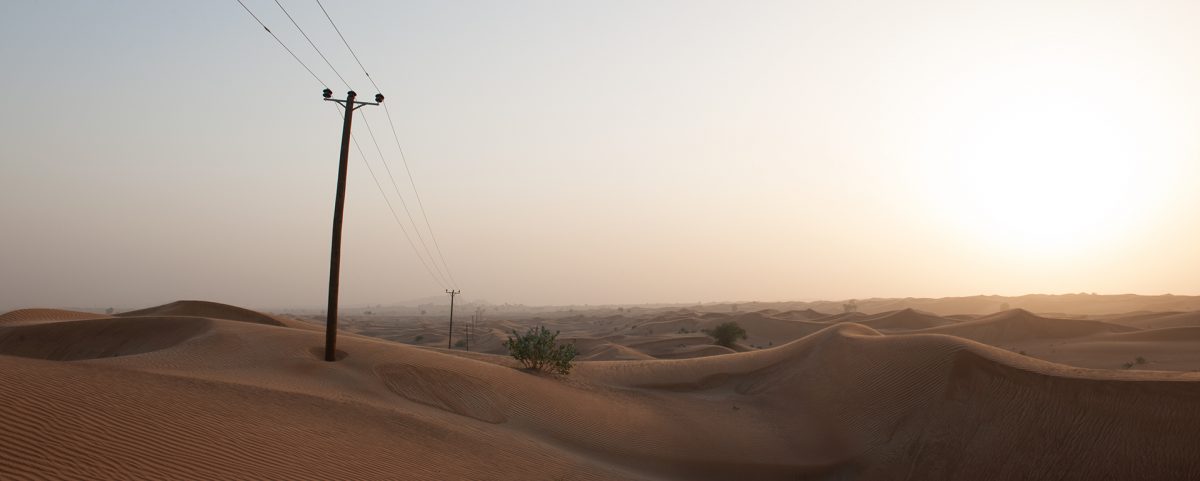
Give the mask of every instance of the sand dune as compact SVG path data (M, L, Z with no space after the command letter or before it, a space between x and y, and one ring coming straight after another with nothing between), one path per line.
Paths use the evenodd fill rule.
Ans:
M1194 311L1190 312L1152 313L1135 316L1113 318L1109 322L1121 324L1144 329L1151 329L1177 327L1200 327L1200 311Z
M120 317L175 316L205 317L280 326L288 324L276 317L251 310L219 303L205 301L183 300L149 308L116 314Z
M944 318L936 315L909 308L863 317L855 321L853 321L882 331L892 330L896 331L925 329L956 324L956 321Z
M1111 341L1165 342L1187 342L1200 341L1200 326L1189 326L1187 327L1172 327L1128 332L1104 334L1096 336L1096 338Z
M772 316L776 318L790 320L814 320L824 318L829 316L829 314L818 312L812 309L805 309L803 310L790 310L785 312L781 312Z
M340 339L346 357L334 364L319 360L322 333L250 321L239 310L216 310L237 320L182 315L79 320L0 327L0 406L0 478L32 478L515 479L819 479L1195 479L1200 473L1193 435L1200 427L1200 374L1080 369L1047 362L949 335L911 334L887 335L863 325L839 322L775 348L675 360L584 361L565 379L519 371L509 357L417 347L352 335ZM1089 339L1143 335L1129 327L1090 322L1042 327L1031 313L1017 311L919 332L959 330L978 337L1091 333ZM759 314L738 317L765 329L790 322ZM616 344L595 340L603 349Z
M84 312L57 309L32 308L34 309L21 309L2 314L0 314L0 325L9 324L7 325L22 323L33 323L51 321L59 321L89 319L101 318L110 316Z
M141 317L129 319L111 318L67 321L8 327L0 330L0 354L30 358L66 361L123 356L156 351L174 346L207 331L212 324L209 320L201 318L170 318Z
M1078 337L1102 333L1134 331L1132 327L1096 321L1073 319L1054 319L1042 317L1021 309L1015 309L976 319L940 327L911 331L915 333L935 333L952 335L993 345L1032 339L1054 339Z

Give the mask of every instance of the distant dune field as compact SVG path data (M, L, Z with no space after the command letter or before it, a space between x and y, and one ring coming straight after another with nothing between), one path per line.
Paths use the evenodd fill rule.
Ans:
M1085 319L1049 317L1021 309L950 317L910 308L851 315L797 309L718 313L673 309L638 314L485 320L475 326L472 352L446 350L446 325L438 320L349 315L338 345L345 357L333 364L320 360L323 332L313 321L199 301L180 302L111 316L31 308L0 315L0 479L249 479L772 480L994 480L1200 479L1200 408L1200 317L1190 310ZM565 377L527 373L502 352L506 334L538 323L558 330L582 352L574 372ZM713 345L702 331L729 320L744 326L749 337L733 349Z

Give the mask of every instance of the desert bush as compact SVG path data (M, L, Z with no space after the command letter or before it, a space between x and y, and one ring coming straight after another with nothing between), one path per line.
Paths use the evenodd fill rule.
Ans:
M712 329L702 331L706 334L714 338L715 344L726 347L733 348L736 341L746 339L747 335L746 331L736 322L730 321L718 325Z
M422 342L424 338L424 336L423 335L419 335L414 338L413 342L418 343Z
M557 343L558 330L552 333L543 326L531 328L522 336L514 330L512 335L504 342L504 346L514 358L527 368L533 370L568 374L573 366L573 359L578 355L574 345Z
M465 348L468 342L464 339L460 339L454 343L453 347L458 348Z
M1137 365L1138 364L1145 364L1147 361L1144 357L1140 356L1138 356L1135 361Z
M1134 365L1135 364L1131 362L1127 362L1122 365L1122 367L1125 369L1131 369Z

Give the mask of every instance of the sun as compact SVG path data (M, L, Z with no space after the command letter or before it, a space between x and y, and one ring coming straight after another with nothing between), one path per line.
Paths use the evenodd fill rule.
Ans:
M948 153L939 173L945 193L937 197L953 222L989 244L1028 254L1060 255L1085 250L1113 240L1135 223L1138 213L1146 208L1151 188L1145 177L1144 163L1152 153L1143 129L1111 104L1061 91L1045 95L1010 96L975 105L973 111L954 127Z
M1028 248L1056 250L1085 243L1098 236L1103 236L1125 218L1136 179L1134 138L1099 117L1077 108L1040 106L1031 109L1015 104L1005 111L989 112L991 119L972 133L959 160L955 177L961 180L963 220L992 234L1003 236L1006 242Z

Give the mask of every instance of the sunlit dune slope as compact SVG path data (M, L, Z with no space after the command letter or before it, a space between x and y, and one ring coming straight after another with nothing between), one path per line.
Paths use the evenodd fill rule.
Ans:
M160 316L72 321L32 326L0 327L0 406L0 478L63 477L69 478L480 479L678 479L695 480L788 479L1193 479L1200 475L1193 434L1200 429L1200 375L1180 373L1096 371L1043 362L952 336L923 334L888 336L856 323L837 324L776 348L688 359L579 362L571 376L561 378L518 371L509 357L455 353L354 336L340 338L343 360L326 364L318 356L323 337L319 332L258 323L211 318ZM73 356L32 355L54 350L58 338ZM12 336L40 339L28 347ZM113 348L114 338L138 348Z

